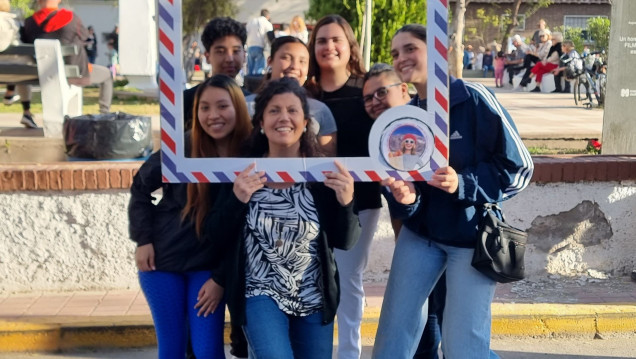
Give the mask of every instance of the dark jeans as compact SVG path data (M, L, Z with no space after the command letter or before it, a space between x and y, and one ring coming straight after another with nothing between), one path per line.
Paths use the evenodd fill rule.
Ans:
M509 76L509 84L512 84L512 80L514 76L520 72L523 68L524 67L522 65L512 64L509 65L505 65L504 67L504 71L507 71Z

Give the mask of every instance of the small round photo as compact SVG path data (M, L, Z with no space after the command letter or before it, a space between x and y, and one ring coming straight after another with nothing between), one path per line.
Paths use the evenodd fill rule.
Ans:
M421 169L429 162L433 151L434 143L434 137L430 129L422 122L413 118L401 118L391 123L385 130L381 139L380 152L383 158L389 166L397 170L406 171L416 171Z

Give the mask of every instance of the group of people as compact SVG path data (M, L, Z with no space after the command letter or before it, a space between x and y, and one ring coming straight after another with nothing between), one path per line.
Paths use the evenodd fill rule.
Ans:
M504 86L504 75L507 70L509 84L513 86L513 77L519 74L521 78L519 86L525 88L534 80L536 85L529 91L534 92L540 92L544 74L554 74L554 92L569 93L571 76L567 76L564 82L563 77L568 64L572 59L580 57L571 40L564 40L561 32L552 32L547 28L545 20L540 19L537 24L538 28L530 39L530 44L526 44L518 34L513 36L510 40L515 49L508 54L498 51L497 46L492 46L491 50L487 50L483 47L479 47L479 51L475 54L471 45L466 45L463 58L464 68L482 70L486 78L489 70L494 70L495 86L499 88Z
M534 79L536 85L530 92L541 92L541 85L544 75L549 74L554 74L554 93L561 92L566 93L570 93L570 82L571 78L567 75L564 82L563 75L568 62L573 58L579 56L574 47L572 40L564 40L563 36L561 32L551 32L546 26L545 20L541 19L537 24L538 28L533 35L529 44L524 43L519 35L512 36L512 43L516 48L505 61L505 66L509 74L509 83L512 84L513 77L520 73L522 77L519 86L526 88Z
M3 29L0 33L0 44L15 45L20 43L33 44L36 39L55 39L60 41L61 45L76 45L78 54L67 56L68 64L78 66L80 77L76 78L68 78L68 82L73 85L84 86L95 84L99 86L99 113L106 113L110 111L113 89L113 75L108 68L90 62L91 58L87 52L87 46L92 57L92 51L96 46L94 41L86 42L95 35L84 27L80 18L70 10L59 8L60 0L38 0L39 10L25 20L23 26L19 27L14 17L9 13L10 5L8 0L0 0L0 22ZM9 105L21 100L23 113L20 123L29 128L39 128L30 109L31 101L31 87L27 85L8 85L4 98L4 104ZM32 58L10 56L6 58L0 53L0 61L20 64L33 62ZM0 48L1 52L5 48Z
M359 358L361 353L360 327L364 306L363 275L385 195L394 221L396 246L373 351L373 358L436 358L440 341L445 358L480 358L497 357L490 349L490 307L496 284L470 265L483 203L505 201L526 187L534 167L509 115L486 87L450 78L450 133L462 134L451 139L450 165L437 169L429 182L410 182L388 177L381 182L355 182L346 168L337 160L323 182L297 183L272 183L252 164L239 173L232 184L162 184L160 153L155 153L142 166L132 182L129 211L130 235L137 245L135 256L141 287L148 301L155 325L160 358L183 358L189 346L195 358L223 358L224 309L227 304L231 318L231 352L235 357L266 358L332 358L334 320L338 319L338 358ZM360 48L349 23L339 15L327 15L318 21L307 44L291 35L274 39L267 63L271 69L256 94L250 94L233 82L246 59L247 32L244 26L230 17L213 18L205 27L200 38L212 70L211 78L183 93L186 153L191 157L368 157L368 136L374 120L387 108L408 104L427 109L427 46L426 27L408 23L394 34L390 45L394 65L376 64L367 73L361 62ZM163 189L162 199L154 205L153 192ZM408 83L418 90L414 98L408 95Z

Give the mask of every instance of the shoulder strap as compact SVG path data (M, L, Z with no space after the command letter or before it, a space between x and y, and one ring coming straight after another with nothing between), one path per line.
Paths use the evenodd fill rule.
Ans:
M49 14L41 24L39 25L42 31L44 32L44 29L45 27L48 23L55 15L58 11L57 9L49 13Z

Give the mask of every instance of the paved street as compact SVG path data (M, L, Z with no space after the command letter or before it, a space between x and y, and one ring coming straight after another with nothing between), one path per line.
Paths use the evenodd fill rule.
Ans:
M627 338L585 339L562 338L558 339L534 339L530 338L520 339L509 339L495 338L492 343L492 347L502 359L544 359L548 358L561 359L599 359L636 358L636 342L632 336ZM157 358L157 351L153 348L144 349L113 351L109 350L95 351L87 351L58 354L0 354L0 359L115 359L152 359ZM361 359L367 359L371 357L371 347L366 345ZM228 352L226 358L231 358ZM228 346L226 352L230 351Z

